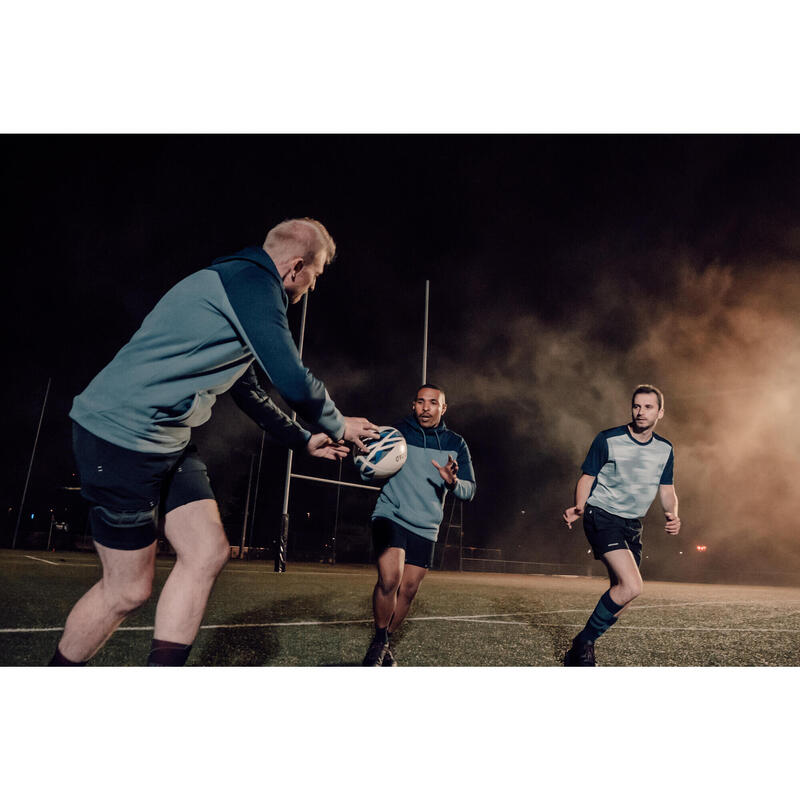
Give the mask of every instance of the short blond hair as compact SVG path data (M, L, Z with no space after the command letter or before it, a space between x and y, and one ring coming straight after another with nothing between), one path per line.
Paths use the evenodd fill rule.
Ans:
M305 261L312 262L320 251L325 252L325 265L330 264L334 259L336 252L335 242L323 224L317 220L307 217L284 220L269 230L264 243L264 249L280 259L301 256Z

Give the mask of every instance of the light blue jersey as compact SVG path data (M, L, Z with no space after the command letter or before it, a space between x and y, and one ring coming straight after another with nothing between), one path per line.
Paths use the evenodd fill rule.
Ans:
M658 490L659 485L673 485L674 456L672 443L656 434L646 443L639 442L630 433L628 426L624 425L604 431L596 436L581 468L583 473L596 477L587 503L624 518L631 519L643 517L647 512Z

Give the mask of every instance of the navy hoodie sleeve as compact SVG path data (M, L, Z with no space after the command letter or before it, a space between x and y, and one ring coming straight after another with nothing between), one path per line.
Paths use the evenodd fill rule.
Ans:
M218 272L226 294L237 319L231 321L247 343L272 384L290 406L307 422L316 425L335 439L340 439L345 431L344 419L329 396L325 387L302 363L290 331L286 314L288 300L278 277L253 263L245 260L233 260L215 264L209 268Z
M310 436L309 432L293 421L276 406L260 384L253 365L240 377L232 387L230 393L237 405L263 429L289 448L297 448L305 446Z

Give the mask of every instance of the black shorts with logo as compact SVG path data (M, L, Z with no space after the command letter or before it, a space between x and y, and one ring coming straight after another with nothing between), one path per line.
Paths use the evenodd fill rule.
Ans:
M583 516L584 531L594 553L595 559L600 559L603 554L613 550L626 549L630 550L638 567L641 561L642 547L641 536L643 529L642 520L624 518L613 514L598 507L586 504Z
M391 520L383 517L377 517L372 520L372 535L375 554L379 557L388 547L397 547L405 550L405 563L429 570L433 562L435 542L412 532Z
M175 508L200 499L214 499L206 468L194 445L189 445L182 451L173 454L143 453L122 448L97 437L74 422L73 427L73 448L81 483L81 493L91 504L89 515L93 539L111 549L134 550L150 546L158 537L158 520Z

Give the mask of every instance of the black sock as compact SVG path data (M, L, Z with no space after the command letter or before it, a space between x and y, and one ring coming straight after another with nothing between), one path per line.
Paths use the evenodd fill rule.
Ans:
M387 644L389 640L388 627L381 628L376 626L374 640L383 642Z
M583 642L593 642L618 620L615 615L624 607L615 603L610 596L610 591L606 591L601 598L583 630L577 635L576 640Z
M188 658L192 645L181 644L163 640L159 640L154 638L151 645L151 650L148 659L147 666L183 666Z
M86 661L80 662L71 661L64 656L58 648L57 648L51 660L48 664L48 666L83 666L87 663Z

